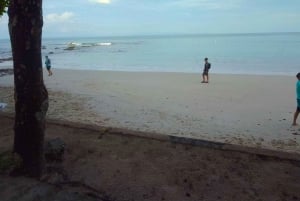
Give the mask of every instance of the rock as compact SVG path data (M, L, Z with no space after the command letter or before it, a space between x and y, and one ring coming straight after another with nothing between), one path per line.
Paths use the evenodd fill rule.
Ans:
M56 139L51 139L45 142L45 157L47 161L61 161L63 160L63 156L65 149L65 142L59 138L54 138Z

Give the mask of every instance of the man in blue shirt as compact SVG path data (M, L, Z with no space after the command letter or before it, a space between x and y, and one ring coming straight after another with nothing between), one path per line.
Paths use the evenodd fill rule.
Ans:
M291 124L295 126L297 125L296 120L297 122L297 118L300 112L300 74L299 72L296 76L298 80L296 84L296 88L297 100L297 108L294 114L293 124Z

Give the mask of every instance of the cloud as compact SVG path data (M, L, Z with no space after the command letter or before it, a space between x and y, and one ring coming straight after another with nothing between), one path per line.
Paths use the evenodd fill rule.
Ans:
M110 4L111 2L111 0L89 0L90 2L102 4Z
M173 6L188 8L201 8L204 10L210 10L229 9L238 7L241 1L242 0L225 0L227 1L221 0L176 0L169 3Z
M73 18L74 14L71 12L65 12L61 14L53 13L46 15L45 20L50 23L53 22L57 23L58 22L65 22L69 21Z

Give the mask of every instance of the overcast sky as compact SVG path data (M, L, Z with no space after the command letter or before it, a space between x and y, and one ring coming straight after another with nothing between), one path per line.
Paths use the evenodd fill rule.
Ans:
M141 35L166 34L174 34L221 33L242 33L265 32L300 32L300 0L194 0L43 0L44 25L43 30L43 37L92 36ZM7 28L8 18L6 14L0 19L0 38L8 38L8 32Z

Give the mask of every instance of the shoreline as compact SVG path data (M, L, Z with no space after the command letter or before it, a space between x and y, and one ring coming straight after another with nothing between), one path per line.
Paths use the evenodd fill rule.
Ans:
M197 72L177 71L139 71L131 70L133 71L127 70L106 70L98 69L100 70L94 69L80 69L62 68L52 68L52 70L57 71L85 71L104 72L129 73L157 73L184 74L201 75L202 77L202 67L199 67L199 71ZM293 73L295 74L290 73L286 74L287 73L278 72L280 73L239 73L219 73L211 72L208 74L212 75L237 76L279 76L296 77L294 76L298 73L296 72ZM10 65L0 65L0 70L7 70L12 69L14 68ZM43 71L45 67L43 65ZM45 72L44 75L46 75Z
M300 127L290 127L292 117L295 107L294 78L289 76L229 75L212 74L211 84L201 84L201 74L171 73L120 72L110 71L86 71L54 69L54 75L49 78L44 70L44 79L49 92L50 105L48 116L50 118L74 121L116 128L126 128L132 130L170 135L235 144L246 146L296 152L300 153ZM12 86L13 76L5 76L0 78L0 86ZM10 89L1 89L0 99L6 95Z
M200 66L198 72L177 71L150 71L144 70L146 71L127 70L104 70L98 69L100 70L94 69L80 69L60 68L52 68L52 69L60 71L87 71L102 72L115 73L113 72L120 73L153 73L172 74L184 74L197 75L201 75L202 77L202 66ZM264 73L216 73L212 71L213 72L209 72L209 75L228 76L271 76L275 76L282 77L280 76L295 77L297 73L296 71L294 74L290 73L289 74L277 73L270 73L272 74Z
M170 74L181 74L194 75L198 75L202 76L202 69L199 70L199 72L187 72L181 71L183 72L177 71L137 71L131 70L133 71L117 70L106 70L86 69L57 69L53 68L56 70L61 71L88 71L114 73L114 72L119 73L147 73ZM259 76L257 77L265 76L270 77L268 76L275 77L295 77L295 76L297 72L295 72L295 75L290 74L286 74L276 73L272 74L248 73L219 73L209 72L209 75L226 76Z

